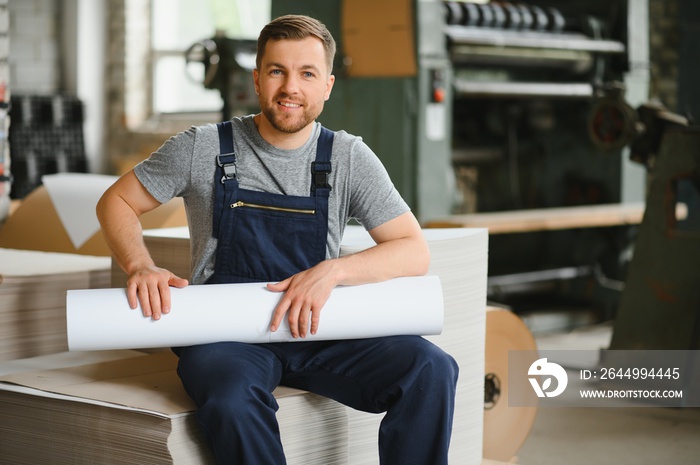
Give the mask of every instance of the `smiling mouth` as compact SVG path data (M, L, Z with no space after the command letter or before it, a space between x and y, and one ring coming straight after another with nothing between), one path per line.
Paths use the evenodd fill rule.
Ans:
M289 108L299 108L303 105L296 103L279 101L278 104L284 107Z

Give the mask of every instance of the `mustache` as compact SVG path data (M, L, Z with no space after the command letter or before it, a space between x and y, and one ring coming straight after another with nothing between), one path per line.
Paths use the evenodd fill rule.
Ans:
M290 103L300 104L304 104L303 100L285 93L280 93L275 96L274 101L285 100Z

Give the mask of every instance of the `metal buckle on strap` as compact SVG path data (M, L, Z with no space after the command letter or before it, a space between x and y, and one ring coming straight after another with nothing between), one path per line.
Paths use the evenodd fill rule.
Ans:
M325 188L330 189L331 187L328 182L328 175L331 171L331 166L329 162L312 162L311 170L313 183L315 188Z
M230 153L228 154L223 154L217 155L217 158L216 158L218 166L222 168L224 173L221 179L222 184L227 180L236 179L237 175L236 158L234 153ZM224 162L221 157L232 157L232 162Z

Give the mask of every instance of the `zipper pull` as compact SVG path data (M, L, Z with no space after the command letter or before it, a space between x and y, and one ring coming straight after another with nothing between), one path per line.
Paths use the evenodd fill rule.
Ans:
M242 201L238 201L230 205L230 207L231 209L243 206L244 204L244 202Z

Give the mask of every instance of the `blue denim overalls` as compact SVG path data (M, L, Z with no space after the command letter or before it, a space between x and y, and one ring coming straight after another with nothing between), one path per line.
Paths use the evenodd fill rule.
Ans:
M224 342L173 349L179 355L178 373L186 390L197 406L196 416L218 464L263 465L282 465L286 463L276 416L278 405L272 391L280 385L311 391L359 410L376 413L387 412L379 430L379 456L381 465L445 465L451 436L455 392L458 369L454 359L426 340L415 335L388 338L259 344ZM330 163L333 133L323 127L319 136L316 160L312 164L312 183L309 197L287 196L241 189L238 184L230 122L219 125L221 153L218 157L213 231L218 240L215 272L207 283L262 282L279 281L326 259L326 253ZM336 437L329 445L328 454L336 455L339 442Z
M327 178L331 170L331 153L334 135L332 131L321 127L315 163L311 164L312 180L309 197L294 196L240 189L237 177L235 148L233 143L231 121L218 124L221 155L217 156L216 187L213 233L218 241L214 274L207 283L276 282L312 267L326 258L326 249L328 225L328 201L330 190Z

